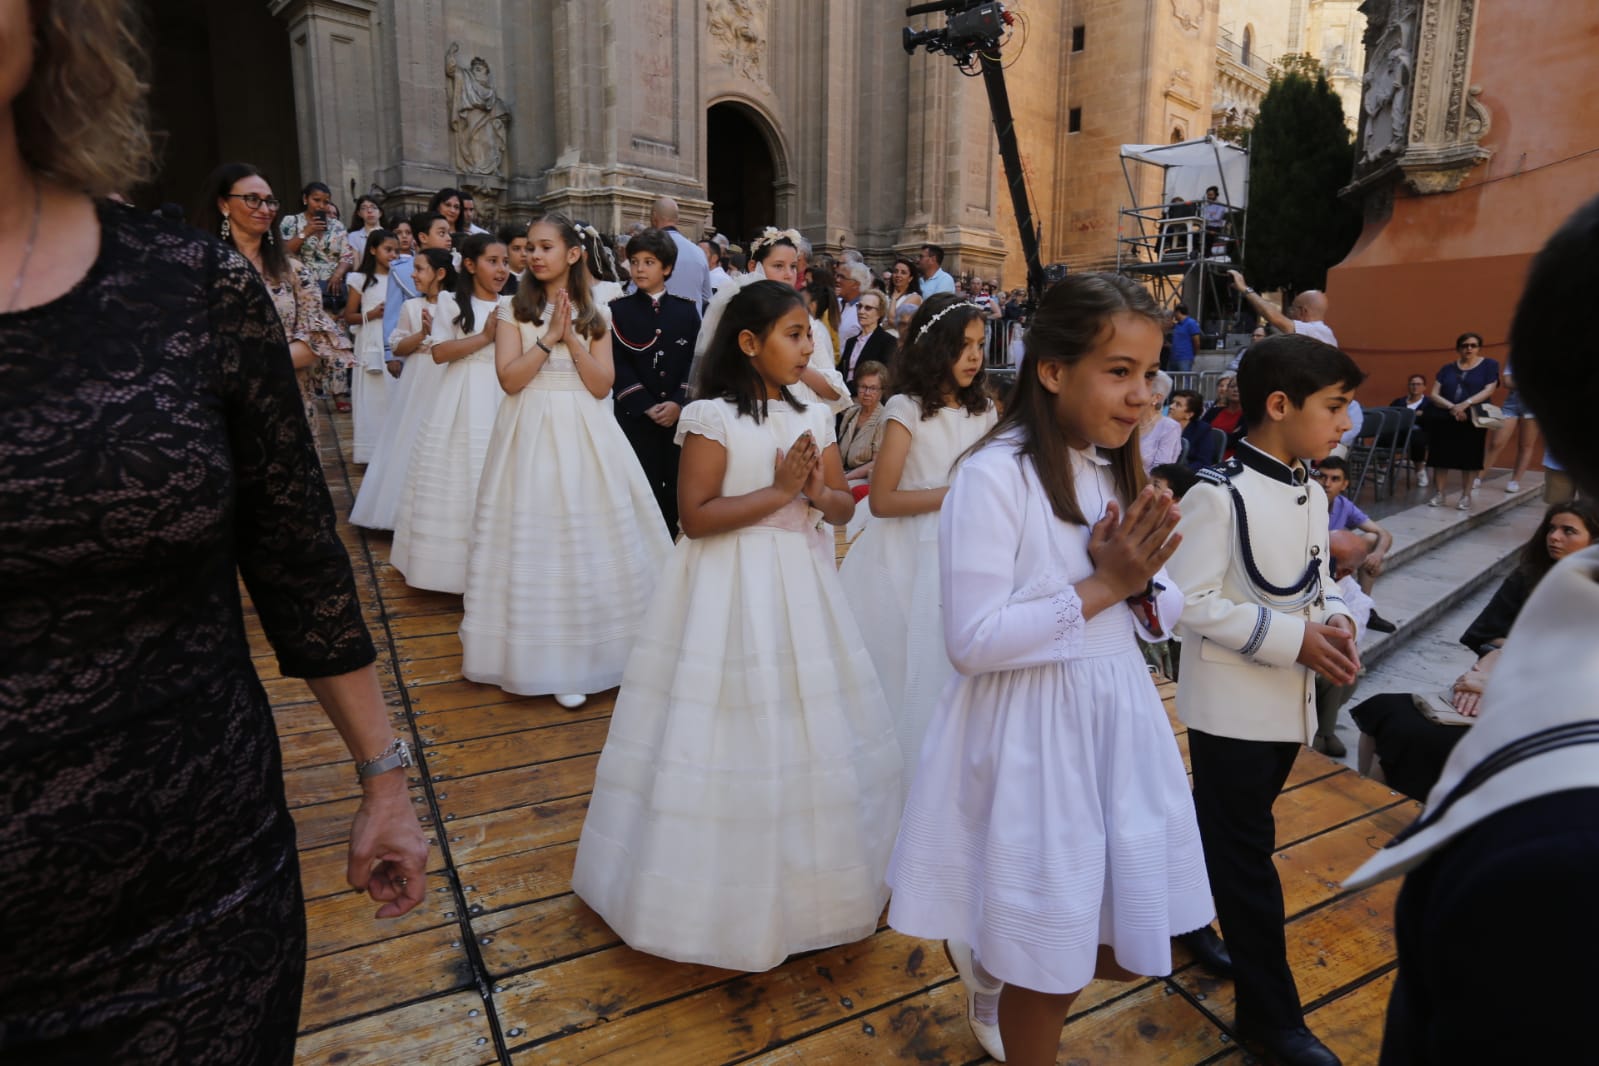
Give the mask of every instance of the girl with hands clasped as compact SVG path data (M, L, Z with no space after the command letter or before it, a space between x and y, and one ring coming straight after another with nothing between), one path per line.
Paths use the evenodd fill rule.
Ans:
M1182 597L1162 567L1175 546L1178 510L1169 493L1145 488L1136 432L1158 368L1163 322L1147 292L1120 276L1073 274L1046 291L1026 338L1025 355L1005 415L959 464L939 514L940 589L944 642L957 676L945 687L927 727L889 872L891 926L909 935L942 940L968 992L968 1018L981 1044L995 1059L1025 1066L1056 1063L1065 1016L1077 993L1094 977L1121 980L1171 971L1170 937L1204 926L1214 915L1184 764L1136 639L1163 640L1181 611Z
M756 281L727 302L701 368L701 399L686 405L678 422L680 518L683 534L660 581L617 699L576 858L572 887L633 948L675 960L753 971L770 969L791 954L862 939L873 932L887 896L884 875L900 810L900 758L891 718L834 568L832 526L846 523L854 512L825 404L796 402L789 394L812 354L807 310L798 291L777 281Z
M389 286L390 266L399 254L399 242L393 233L375 228L366 242L358 271L348 275L348 297L344 321L355 329L355 368L351 388L354 412L353 457L357 464L369 464L388 411L396 383L387 371L388 345L383 333L385 298Z
M464 615L460 631L464 677L525 695L553 694L562 706L576 708L590 695L617 686L671 545L651 487L611 410L612 365L609 306L595 301L585 251L594 238L563 216L552 213L529 230L528 268L509 304L499 308L482 350L504 396L487 439L466 566Z
M447 366L430 358L434 343L447 343L453 336L453 321L458 313L454 291L457 281L450 251L431 247L418 252L413 264L413 280L420 295L403 303L396 326L389 339L392 356L406 367L395 387L389 409L351 512L351 523L370 529L394 529L402 497L408 484L413 444L430 409Z
M449 338L430 347L431 361L446 367L413 445L407 481L396 518L390 561L412 587L457 594L465 591L467 556L479 481L502 392L497 379L494 350L501 291L509 275L507 245L487 234L474 234L463 239L455 299L456 313L450 323Z
M983 370L984 312L978 304L937 293L920 306L911 324L907 345L899 355L895 395L885 404L883 437L869 483L872 519L852 546L839 572L894 717L903 760L903 786L909 789L927 724L952 673L939 616L939 516L956 460L995 425L997 418Z

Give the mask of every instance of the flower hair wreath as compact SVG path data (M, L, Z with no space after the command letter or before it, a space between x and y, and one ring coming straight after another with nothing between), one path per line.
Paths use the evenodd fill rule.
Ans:
M983 307L975 302L967 301L959 301L949 305L936 314L923 325L916 335L915 339L918 343L940 319L952 311L964 307L971 308L980 312L984 311Z
M773 244L785 238L797 248L803 239L797 230L791 228L780 231L768 225L760 236L751 242L750 253L752 257L763 247Z

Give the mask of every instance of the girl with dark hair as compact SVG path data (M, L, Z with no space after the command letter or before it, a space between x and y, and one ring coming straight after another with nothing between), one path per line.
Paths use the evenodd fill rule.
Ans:
M317 285L308 270L298 260L290 258L273 225L278 203L269 184L254 167L239 162L221 165L207 180L208 200L200 212L206 225L242 254L260 276L277 311L287 338L306 416L314 431L318 422L316 398L317 382L325 380L338 364L349 365L351 344L346 333L325 313Z
M457 310L453 290L457 281L450 251L440 248L422 248L412 263L414 285L419 295L405 301L398 313L397 324L389 338L393 358L403 361L404 368L374 453L361 482L351 514L351 523L370 529L393 529L409 476L412 447L446 368L429 357L433 344L452 340Z
M746 971L766 971L794 953L855 941L873 933L887 894L883 876L900 807L899 755L889 714L832 561L832 536L817 527L846 523L853 509L826 408L791 398L810 356L809 316L799 293L786 283L757 280L727 301L702 371L703 397L684 408L676 431L683 451L678 495L683 532L652 601L612 716L572 874L573 889L633 948L674 960Z
M495 370L494 349L501 289L509 275L508 250L497 237L473 233L462 242L461 265L454 296L457 313L450 321L447 339L436 341L429 349L430 360L445 369L435 386L411 450L409 470L396 515L390 562L411 587L456 594L465 592L468 552L480 478L502 393Z
M1517 567L1508 574L1487 604L1459 639L1477 658L1475 664L1456 679L1447 695L1457 713L1473 719L1511 630L1537 585L1559 560L1599 543L1599 506L1587 499L1558 502L1548 507L1542 521L1521 550ZM1410 693L1386 693L1369 698L1350 711L1360 730L1360 771L1415 799L1425 801L1454 748L1466 732L1458 725L1438 724L1422 714ZM1502 712L1514 713L1511 707L1501 707Z
M369 195L362 195L355 200L354 217L359 226L347 232L346 237L353 258L359 264L363 259L368 241L373 233L383 227L383 222L381 206L375 198Z
M279 236L288 255L298 259L318 287L320 301L325 309L335 314L343 313L345 297L345 275L355 266L354 254L347 240L345 228L332 209L331 190L322 182L311 182L302 190L303 212L281 217L278 223ZM318 368L318 385L334 399L336 408L341 414L350 412L350 372L353 362L347 343L338 349L326 366Z
M894 717L904 765L903 786L909 789L925 731L946 681L953 675L939 618L939 517L956 460L996 425L997 415L984 387L983 358L984 325L982 308L947 294L936 294L923 303L912 321L910 345L899 355L894 397L887 402L882 442L875 459L869 495L872 517L840 567L841 578Z
M378 228L369 235L359 270L348 275L349 291L345 320L355 331L354 357L356 366L351 389L354 414L352 451L355 463L365 464L370 462L389 409L394 378L402 364L396 361L394 372L389 371L388 347L383 331L391 266L398 255L399 245L395 235Z
M1163 640L1181 611L1184 597L1164 571L1179 514L1172 498L1142 486L1137 430L1157 370L1165 322L1149 294L1130 280L1109 274L1070 275L1045 292L1028 335L1017 382L999 424L961 461L940 514L942 616L947 647L959 676L946 688L927 730L890 870L892 927L913 936L944 940L969 994L968 1018L992 1057L1022 1066L1056 1062L1065 1015L1079 990L1096 977L1119 980L1171 971L1170 936L1204 926L1214 915L1188 779L1164 709L1136 639Z
M562 707L575 708L590 694L617 687L671 542L648 480L612 411L610 393L614 378L609 307L593 303L582 236L570 219L551 213L529 227L528 270L516 295L498 312L493 350L498 383L505 394L488 440L470 541L461 636L464 677L524 695L554 694Z

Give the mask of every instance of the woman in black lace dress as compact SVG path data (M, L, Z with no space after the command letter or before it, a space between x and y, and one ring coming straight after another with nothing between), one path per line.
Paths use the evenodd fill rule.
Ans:
M237 582L241 573L285 675L306 677L358 760L381 754L392 740L351 573L303 414L282 329L260 281L242 258L207 237L90 197L137 178L147 151L136 77L122 56L121 3L98 0L74 5L0 4L0 96L16 120L0 126L0 242L0 1063L288 1064L292 1057L305 959L305 932L295 845L270 707L250 661ZM379 917L402 915L422 899L426 849L399 769L367 777L352 836L349 879L383 903Z

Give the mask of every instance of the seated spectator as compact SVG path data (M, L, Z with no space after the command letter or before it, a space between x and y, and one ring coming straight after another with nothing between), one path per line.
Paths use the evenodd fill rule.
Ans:
M1344 494L1349 484L1347 462L1341 458L1329 456L1318 465L1315 476L1325 490L1329 503L1329 532L1350 531L1360 536L1364 546L1364 560L1356 569L1358 582L1362 592L1370 597L1375 580L1383 573L1386 557L1392 547L1393 537L1386 529L1372 519ZM1396 627L1373 610L1368 625L1374 631L1387 633L1394 632Z
M1217 402L1210 407L1201 418L1213 428L1220 429L1227 435L1227 445L1222 458L1230 456L1233 448L1243 436L1245 431L1241 401L1236 382L1236 374L1229 372L1221 375L1217 383Z
M1459 640L1478 657L1474 665L1454 681L1451 692L1454 708L1462 715L1474 718L1505 641L1536 585L1558 561L1599 541L1599 507L1586 499L1552 504L1539 527L1523 548L1518 566L1504 580L1492 598ZM1425 800L1452 750L1466 732L1462 727L1436 724L1420 714L1410 693L1376 695L1353 709L1352 714L1362 733L1359 768L1366 774L1417 800ZM1515 713L1514 705L1502 708L1502 713Z
M1149 473L1150 482L1157 491L1169 489L1178 501L1198 480L1198 476L1186 466L1175 463L1156 466Z
M1251 338L1249 343L1240 347L1228 364L1226 369L1231 372L1236 372L1244 356L1252 346L1272 335L1272 331L1265 324L1255 325L1251 333Z
M842 414L838 439L838 447L846 479L858 502L867 494L868 483L883 436L884 423L882 399L888 385L888 370L881 361L869 360L859 363L855 370L856 402Z
M1139 444L1142 461L1147 473L1157 466L1176 462L1180 455L1183 425L1162 413L1167 397L1172 393L1172 379L1163 371L1157 371L1153 385L1151 401L1144 411L1139 428Z
M1359 438L1364 425L1364 412L1358 400L1351 399L1347 409L1350 420L1350 427L1345 433L1341 435L1339 444L1331 451L1331 457L1346 458L1349 454L1351 449Z
M1329 541L1332 574L1355 623L1357 643L1364 639L1373 612L1374 602L1362 591L1355 577L1368 557L1368 544L1360 534L1350 529L1330 532ZM1339 711L1359 682L1343 685L1335 684L1318 675L1315 680L1315 688L1318 722L1314 745L1315 749L1334 758L1343 758L1347 753L1347 749L1335 731Z
M1411 374L1407 381L1407 394L1391 401L1390 407L1410 409L1415 415L1416 421L1409 440L1408 456L1416 471L1416 482L1419 487L1427 487L1429 482L1426 464L1428 437L1423 421L1432 406L1428 401L1428 378L1423 374Z
M1221 457L1215 453L1213 445L1214 438L1209 423L1203 422L1199 416L1203 401L1198 392L1191 390L1177 390L1172 393L1168 416L1179 425L1181 438L1189 443L1187 464L1191 470L1198 470L1218 462Z

